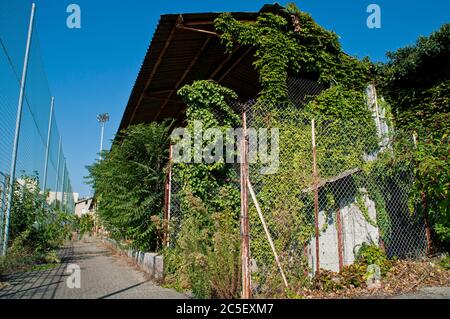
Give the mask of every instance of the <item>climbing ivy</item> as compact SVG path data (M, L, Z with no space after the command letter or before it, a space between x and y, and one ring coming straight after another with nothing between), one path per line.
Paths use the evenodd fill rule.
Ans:
M386 191L388 184L409 192L412 188L408 174L413 160L409 157L411 148L402 141L393 142L387 147L381 148L376 126L368 107L364 92L369 82L378 85L390 76L395 78L395 70L387 71L367 59L359 60L343 52L336 34L321 27L306 13L302 12L292 3L283 9L283 14L260 13L255 22L238 21L229 13L221 14L214 22L226 52L230 52L237 46L246 46L254 49L254 69L258 72L261 88L252 115L252 127L280 128L280 167L275 175L263 175L255 173L258 165L250 167L252 180L258 194L258 199L265 212L269 229L278 229L274 241L290 283L301 286L308 269L302 250L314 234L311 154L311 118L316 120L317 158L320 177L324 179L335 177L344 171L359 169L349 177L352 190L346 195L356 197L356 204L369 223L378 227L384 243L389 243L392 225L388 211L388 202L393 195ZM193 197L202 208L202 214L188 217L194 227L182 230L184 240L189 240L189 234L197 227L199 232L214 229L212 218L203 216L225 210L229 222L234 223L238 221L239 201L238 187L233 187L231 181L239 179L235 166L220 161L210 164L204 163L176 164L174 172L183 185L182 194L186 194L184 204L187 212L191 207ZM240 127L240 118L235 114L228 101L237 97L233 91L210 81L196 81L190 85L186 85L178 92L187 105L187 129L195 139L194 121L201 121L204 129L215 127L224 132L230 128ZM253 205L250 205L250 222L252 226L252 257L260 271L252 274L254 283L263 294L274 296L281 292L272 290L263 291L264 287L282 287L275 262L267 261L270 249ZM288 98L287 76L298 76L318 81L325 88L318 96L310 97L305 105L294 105ZM325 185L320 192L327 199L322 208L329 220L339 206L338 195L332 187ZM377 100L384 110L388 125L400 122L395 97ZM448 95L446 81L427 90L420 96L444 104ZM214 256L213 242L201 243L200 256ZM375 203L376 221L370 218L364 195ZM411 193L409 207L412 215L418 208L417 196ZM209 284L202 281L196 289L209 291ZM214 141L203 141L202 147ZM225 191L229 196L216 196ZM389 92L387 85L381 92ZM262 275L273 272L273 276ZM202 269L209 269L202 263ZM439 180L446 177L436 176Z
M190 85L186 85L178 92L185 102L187 106L186 116L187 118L187 124L186 128L192 138L192 146L194 146L194 139L199 138L198 134L195 130L195 121L201 122L203 131L212 128L217 128L222 132L222 136L226 133L227 129L234 128L239 126L240 118L234 112L227 101L237 97L233 91L217 84L211 81L197 81ZM236 178L236 172L234 168L223 160L208 164L202 160L201 163L178 163L175 168L180 178L184 183L183 187L191 192L195 196L201 199L206 205L211 204L221 206L215 201L216 195L220 188L227 185L227 180ZM214 136L209 139L203 139L200 143L201 149L191 148L193 159L196 154L202 156L203 149L209 144L217 142L217 136Z
M448 23L427 37L419 37L415 44L388 53L389 62L378 68L380 88L387 101L391 105L396 126L409 132L411 136L416 135L416 147L410 151L416 170L416 179L412 196L415 200L422 198L422 207L427 206L423 213L428 213L432 225L438 241L448 246L450 242L450 202L449 198L450 174L448 155L450 151L450 127L449 123L450 87L450 24Z
M302 12L293 4L289 4L286 8L291 16L297 19L299 28L294 28L291 23L283 17L270 13L263 13L259 15L255 22L244 22L234 19L230 13L221 14L215 21L215 27L221 34L221 40L225 45L227 51L231 51L235 45L250 46L255 48L255 60L254 65L259 74L260 83L262 87L258 100L266 105L273 105L288 101L287 86L286 81L288 74L297 74L314 79L325 85L339 83L349 88L363 90L369 78L371 65L368 60L361 61L349 56L342 51L336 34L321 27L306 13Z
M224 159L210 163L203 161L203 151L207 145L219 143L217 136L199 138L201 133L196 131L196 125L201 124L203 133L210 128L218 129L223 137L228 130L239 126L240 118L231 108L229 101L237 97L233 91L210 81L196 81L190 85L186 85L177 92L187 105L186 120L186 129L189 134L192 160L186 163L175 163L173 179L183 186L177 195L180 199L182 212L180 228L174 247L166 250L168 282L176 288L192 290L197 298L237 298L239 293L240 255L239 232L239 205L240 201L239 188L234 186L232 181L238 179L236 168L233 164L226 163ZM225 156L225 142L229 142L226 137L221 150ZM201 162L195 162L195 156L202 156Z

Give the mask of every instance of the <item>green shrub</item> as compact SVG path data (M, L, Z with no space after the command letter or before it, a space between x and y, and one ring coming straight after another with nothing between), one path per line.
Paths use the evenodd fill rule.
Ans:
M47 194L42 194L39 188L39 182L37 177L29 176L21 176L15 184L14 189L9 232L9 243L6 257L0 258L0 274L8 273L30 268L33 264L48 263L55 263L59 262L56 251L64 242L69 236L73 225L74 217L71 213L67 213L56 210L55 207L47 205L45 199Z
M379 265L382 275L384 275L388 272L391 267L391 263L386 256L385 252L381 248L374 244L368 244L364 242L359 249L356 254L355 258L355 262L360 265L367 266L374 264Z
M103 153L102 160L88 167L89 173L88 179L96 194L97 204L97 213L102 224L114 239L130 241L132 247L143 251L154 250L158 245L158 238L154 224L150 217L155 215L162 216L162 212L164 196L165 166L168 159L170 122L133 125L120 132L111 150Z
M342 278L343 286L348 287L361 287L365 285L366 278L367 272L367 266L356 263L355 264L349 265L344 267L340 273L340 275Z
M239 297L240 277L240 250L238 214L229 206L218 212L209 213L202 201L191 194L186 194L185 215L174 248L166 249L165 254L166 271L167 273L166 280L169 286L185 290L190 289L197 298L235 298Z
M313 281L313 286L317 289L327 292L337 291L343 288L344 288L342 281L340 277L337 273L327 270L321 270L319 273L314 276Z
M84 214L84 215L76 217L76 229L78 233L79 238L82 238L87 232L87 234L91 235L94 230L94 219L93 215L89 214Z
M450 198L449 194L450 166L448 156L450 149L449 109L450 97L450 65L449 61L450 47L450 23L446 23L428 37L419 37L415 44L404 47L387 54L389 60L381 69L380 88L385 98L391 104L397 127L417 134L417 147L414 151L414 160L417 168L413 196L422 199L426 202L426 211L422 210L423 215L429 215L429 221L433 229L437 246L441 246L445 249L450 249Z
M439 266L440 266L446 270L450 270L450 256L446 255L447 256L443 256L439 262Z

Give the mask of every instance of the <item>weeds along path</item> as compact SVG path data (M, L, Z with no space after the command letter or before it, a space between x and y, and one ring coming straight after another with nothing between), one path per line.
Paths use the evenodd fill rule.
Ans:
M72 242L60 250L61 264L51 269L30 271L11 275L5 278L9 285L5 288L0 290L0 298L5 299L85 299L110 298L127 299L131 298L142 299L160 298L164 299L173 298L187 298L187 296L170 289L163 288L146 279L143 273L137 270L121 258L114 255L103 247L94 239ZM66 271L69 265L78 265L80 270L80 288L69 288L67 282L71 273Z

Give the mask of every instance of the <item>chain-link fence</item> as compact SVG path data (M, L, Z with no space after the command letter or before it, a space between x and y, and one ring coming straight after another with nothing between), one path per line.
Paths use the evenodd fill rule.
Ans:
M381 137L374 123L356 121L349 119L313 119L297 107L252 108L248 127L260 129L274 128L279 132L278 153L278 165L273 174L265 174L261 162L250 163L249 179L256 194L256 199L266 222L288 283L295 289L302 285L302 281L320 269L339 271L354 262L359 248L363 243L376 245L384 249L388 257L415 258L425 255L427 246L423 216L420 211L420 203L412 201L411 196L414 178L413 165L407 153L414 147L412 136L404 136L402 132L388 133ZM283 283L270 246L254 205L250 205L251 253L253 268L252 276L254 293L269 297L283 288Z
M0 228L3 229L5 213L7 209L8 182L11 170L16 129L18 132L16 166L14 179L20 182L24 176L33 176L39 179L40 188L49 192L48 199L50 203L58 203L65 211L74 211L74 199L62 145L62 139L59 131L53 106L57 109L59 104L53 100L51 95L41 55L36 19L32 14L32 6L30 1L21 0L19 1L0 1L0 191L1 209ZM16 122L20 92L23 83L23 92L22 115L17 127ZM28 38L30 44L27 50ZM25 65L25 70L23 79L23 69Z
M239 116L245 112L245 122L240 124L247 127L248 153L248 205L251 287L254 296L267 297L277 295L288 286L296 292L319 270L324 269L338 272L355 261L359 249L364 243L381 247L389 258L419 258L427 252L427 238L421 202L412 196L414 181L414 163L411 156L415 145L413 136L394 129L389 123L384 110L378 105L375 88L370 85L366 94L367 105L373 116L360 117L326 117L305 111L304 104L323 89L309 81L298 79L290 79L290 99L296 102L277 105L267 105L254 101L233 103L234 110ZM171 212L171 244L175 244L176 236L183 219L183 210L179 196L184 186L183 179L175 170L172 175L170 208ZM237 179L229 179L228 183L239 189L239 164L235 164ZM237 146L242 136L238 135L235 141ZM214 115L220 121L222 117L219 112ZM241 235L245 235L241 227Z

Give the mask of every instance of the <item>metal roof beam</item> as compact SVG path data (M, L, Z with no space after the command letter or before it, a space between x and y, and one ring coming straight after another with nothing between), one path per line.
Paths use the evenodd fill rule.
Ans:
M175 90L172 91L167 97L165 101L160 108L153 120L155 121L159 118L158 117L171 98L173 94L177 91L197 61L201 54L204 50L212 38L208 36L202 46L193 59L183 74L178 81L175 86Z
M141 94L128 124L128 126L131 125L131 124L140 105L144 97L144 95L148 88L159 66L166 51L169 46L177 28L176 27L176 23L172 28L168 38L160 54L159 55L157 60L148 79L147 80L144 89Z

